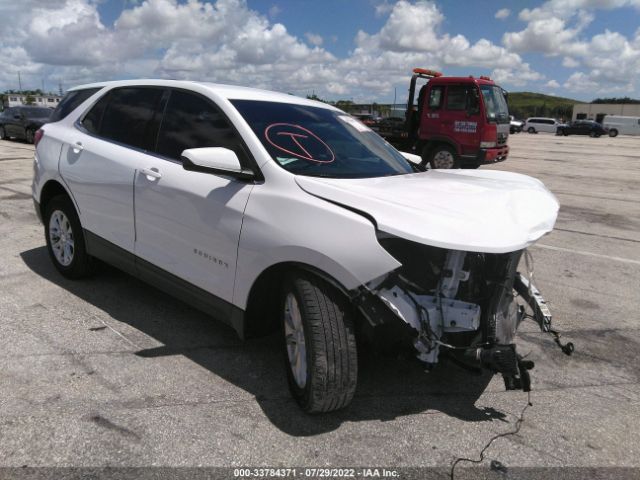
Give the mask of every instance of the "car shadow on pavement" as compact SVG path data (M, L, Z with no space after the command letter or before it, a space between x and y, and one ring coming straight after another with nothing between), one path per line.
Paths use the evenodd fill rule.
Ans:
M404 415L440 413L470 422L499 420L506 422L505 414L490 407L475 406L476 402L492 378L490 374L475 376L457 366L444 363L427 374L419 363L408 356L378 355L365 351L360 357L358 389L351 405L340 411L323 415L308 415L299 410L288 392L279 334L242 342L230 327L138 280L107 265L100 264L94 276L79 281L67 280L54 269L45 246L21 252L21 258L33 272L105 312L115 320L129 325L143 334L161 343L162 347L143 349L134 353L140 357L150 359L171 355L182 355L216 375L251 394L272 423L282 431L295 436L310 436L334 430L343 423L365 420L388 421ZM118 331L118 325L113 322L109 324Z

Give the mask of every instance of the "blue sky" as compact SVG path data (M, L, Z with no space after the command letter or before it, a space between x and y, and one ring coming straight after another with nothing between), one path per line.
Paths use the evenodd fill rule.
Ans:
M38 87L44 82L49 90L60 82L67 86L84 82L137 77L185 78L258 86L302 95L314 92L325 98L384 102L392 100L394 90L404 93L412 67L437 68L450 75L490 75L511 91L534 91L587 100L600 96L640 96L640 0L473 1L369 0L136 0L25 0L27 5L15 5L0 1L0 16L16 20L0 32L0 39L8 66L0 75L0 89L13 88L19 70L25 86Z

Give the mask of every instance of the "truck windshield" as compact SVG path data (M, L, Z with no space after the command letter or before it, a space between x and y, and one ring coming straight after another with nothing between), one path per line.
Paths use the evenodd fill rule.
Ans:
M231 102L247 122L275 162L291 173L309 176L341 178L362 178L398 175L415 172L414 168L400 153L364 124L343 112L324 108L278 102L247 100L232 100Z
M481 85L481 89L485 106L485 108L488 122L503 123L509 123L508 107L504 96L502 90L499 86L491 85Z

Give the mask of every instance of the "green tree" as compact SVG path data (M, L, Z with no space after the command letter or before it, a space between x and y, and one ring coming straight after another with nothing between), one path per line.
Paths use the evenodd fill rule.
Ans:
M32 94L27 94L26 98L25 99L25 104L27 105L31 105L35 104L35 99Z

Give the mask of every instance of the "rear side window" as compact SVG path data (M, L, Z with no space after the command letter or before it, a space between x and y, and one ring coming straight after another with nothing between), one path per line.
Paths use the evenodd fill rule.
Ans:
M96 92L100 90L100 88L87 88L89 89L75 90L67 93L60 103L57 105L50 118L49 122L56 122L65 118L82 103Z
M439 109L442 103L443 91L443 86L435 86L430 90L429 99L429 109Z
M168 158L179 160L183 151L190 148L211 147L225 147L234 150L242 160L241 142L232 126L221 111L208 100L198 95L177 90L173 90L171 94L166 108L158 138L157 153Z
M155 135L152 127L156 124L151 121L164 91L163 89L157 88L126 87L113 90L100 100L84 118L82 124L90 132L110 140L126 145L147 150L152 148Z

